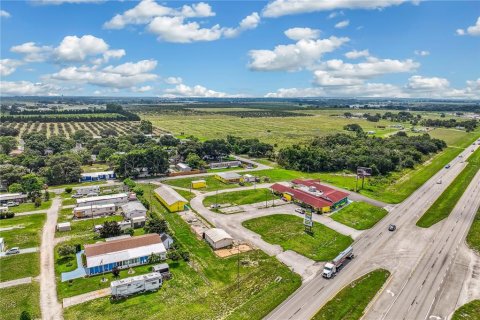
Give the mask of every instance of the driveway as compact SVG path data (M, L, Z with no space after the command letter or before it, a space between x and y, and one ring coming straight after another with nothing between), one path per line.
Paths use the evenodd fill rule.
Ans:
M42 319L49 320L63 319L61 304L57 300L56 283L54 267L54 247L55 243L54 239L56 226L57 221L62 199L58 196L53 199L51 208L47 212L47 219L44 226L42 234L40 261L41 265L40 280L40 306L42 314Z
M20 253L18 254L32 253L40 251L38 247L31 247L33 248L29 248L19 249ZM5 257L7 256L5 252L1 252L3 253L0 253L0 257ZM8 255L11 256L15 256L13 255ZM17 255L16 253L15 255Z
M27 278L22 278L9 281L1 282L0 283L0 289L8 288L9 287L16 286L24 284L28 284L32 282L32 277L25 277Z

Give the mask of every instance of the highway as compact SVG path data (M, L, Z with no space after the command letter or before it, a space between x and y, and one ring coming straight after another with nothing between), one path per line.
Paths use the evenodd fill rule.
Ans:
M462 170L467 165L463 161L479 146L470 146L462 152L462 158L458 157L451 162L451 168L441 170L403 202L395 206L387 216L375 226L361 235L354 244L355 259L346 265L335 278L328 280L322 278L320 274L304 284L292 295L265 318L270 320L309 319L342 288L362 275L378 268L386 268L392 273L383 291L367 310L365 319L429 319L436 320L445 319L455 309L456 301L442 304L442 295L445 291L446 278L460 245L480 204L479 173L468 188L448 219L428 229L419 228L415 224L419 218L441 194ZM450 281L451 290L461 290L461 280L457 285ZM397 224L397 232L388 232L388 224Z

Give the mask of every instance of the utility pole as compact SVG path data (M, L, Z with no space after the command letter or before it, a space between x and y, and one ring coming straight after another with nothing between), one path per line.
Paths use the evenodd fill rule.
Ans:
M240 243L237 242L237 274L237 290L240 290L240 248L239 250Z

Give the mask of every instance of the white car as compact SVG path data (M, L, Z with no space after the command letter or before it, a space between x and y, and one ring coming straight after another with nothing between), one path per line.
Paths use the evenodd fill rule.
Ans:
M220 208L220 205L218 204L213 204L209 207L212 209L215 209Z
M10 201L6 203L6 206L9 207L18 206L19 204L18 202Z
M301 208L297 208L296 210L295 208L295 212L302 214L306 213L305 212L305 210Z
M19 248L18 247L14 247L12 248L8 250L7 250L5 254L8 255L19 254L20 252Z
M81 194L75 194L70 197L72 198L81 198L84 196Z

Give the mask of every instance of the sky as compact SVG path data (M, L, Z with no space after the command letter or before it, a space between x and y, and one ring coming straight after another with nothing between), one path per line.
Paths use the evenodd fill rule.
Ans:
M1 0L0 5L1 40L0 57L0 95L195 97L374 97L480 99L480 1L337 0L203 1L171 1L33 0Z

